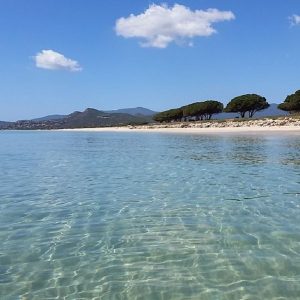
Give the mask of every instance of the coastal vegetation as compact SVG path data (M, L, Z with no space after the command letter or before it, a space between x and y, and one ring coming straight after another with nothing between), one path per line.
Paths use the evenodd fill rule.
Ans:
M221 102L213 100L204 101L200 102L196 102L177 108L170 109L159 113L153 116L153 120L157 122L169 122L188 121L192 120L196 121L201 120L211 120L214 114L225 113L238 113L241 119L248 118L253 118L256 113L266 109L270 106L265 97L255 94L246 94L232 98L225 108ZM300 89L293 94L288 96L287 97L284 102L277 106L278 109L292 113L300 112Z
M209 101L199 102L193 103L189 105L183 107L183 116L186 117L195 117L197 121L198 120L210 120L212 116L212 115L220 113L223 111L223 104L220 102L212 100L207 100Z
M300 89L293 94L287 96L284 102L278 105L278 108L284 111L288 111L290 113L295 113L300 112Z
M247 95L242 95L234 98L229 102L224 111L225 112L234 112L239 113L242 118L246 117L246 113L248 113L249 118L252 118L256 112L267 108L270 106L264 97L261 96L256 94L245 94Z
M159 113L153 116L153 120L159 122L181 121L183 119L188 120L191 118L195 118L195 120L210 120L214 114L221 113L223 110L223 105L221 102L213 100L207 100L209 101L197 102L178 108L172 109L165 111Z
M159 122L164 122L177 121L181 121L181 120L183 116L183 108L174 108L176 109L172 109L158 113L157 114L153 116L153 120Z

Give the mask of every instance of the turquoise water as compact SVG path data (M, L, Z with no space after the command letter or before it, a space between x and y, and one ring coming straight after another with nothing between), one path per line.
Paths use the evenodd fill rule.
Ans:
M300 134L288 135L201 135L145 133L0 132L0 299L219 299L300 299Z

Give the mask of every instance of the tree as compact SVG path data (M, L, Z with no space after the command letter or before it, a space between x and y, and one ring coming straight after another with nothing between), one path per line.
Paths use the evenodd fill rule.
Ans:
M300 89L293 94L287 96L284 102L278 105L278 108L282 110L287 111L291 113L300 111Z
M223 111L223 104L217 101L211 100L207 100L209 101L200 102L196 102L183 107L182 106L183 112L183 116L186 117L196 117L196 120L197 119L204 120L202 119L210 120L213 114L215 114L219 113Z
M254 114L258 111L260 111L269 107L269 105L265 98L259 95L255 94L245 94L247 95L242 95L234 98L228 103L224 111L227 112L235 112L240 114L243 119L248 111L248 113L250 118L252 118Z
M224 108L222 103L214 100L207 100L209 101L204 101L202 104L206 119L209 120L211 119L212 115L220 113L223 111L223 107Z
M153 119L158 122L164 122L179 121L182 119L183 115L183 110L180 108L175 108L177 109L172 109L165 111L159 113L153 116Z
M182 107L183 111L183 116L186 117L196 117L196 119L200 119L202 120L204 116L204 112L202 103L200 102L196 102Z

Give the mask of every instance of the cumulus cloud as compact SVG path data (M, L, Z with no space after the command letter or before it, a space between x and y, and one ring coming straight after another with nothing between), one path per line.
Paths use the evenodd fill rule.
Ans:
M83 70L82 69L77 61L70 59L59 53L52 50L42 50L41 52L37 53L35 57L34 58L36 63L36 67L51 70L65 70L74 72L79 71Z
M299 25L300 25L300 15L297 15L295 14L291 16L290 15L289 19L292 26Z
M221 11L217 9L199 10L192 11L191 9L183 5L176 4L172 7L168 7L167 5L158 5L152 4L143 14L136 15L131 14L128 18L123 17L117 20L115 28L117 35L127 38L138 38L142 39L141 45L145 47L149 47L166 48L170 43L175 42L179 43L186 42L191 45L191 41L194 37L205 36L209 36L217 32L213 25L215 23L225 21L229 21L235 19L235 15L230 11Z

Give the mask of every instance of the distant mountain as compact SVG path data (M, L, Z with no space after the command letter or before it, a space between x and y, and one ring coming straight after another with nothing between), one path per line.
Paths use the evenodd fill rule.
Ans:
M129 114L121 113L109 113L97 110L92 108L89 108L82 112L77 111L67 116L66 118L62 119L66 128L94 127L104 127L125 125L132 124L141 124L148 123L152 119L148 117L134 116Z
M127 114L135 116L152 116L158 112L156 112L146 108L141 107L138 107L134 108L129 108L106 111L103 111L103 113L110 114L116 114L114 113L123 114ZM38 122L49 121L60 120L65 118L69 116L67 115L48 115L48 116L37 118L32 119L31 121Z
M288 112L287 112L280 110L277 108L278 104L272 103L274 104L270 104L270 107L264 110L255 113L254 118L268 117L277 116L283 116L288 115ZM239 114L235 113L219 113L221 114L213 115L214 119L229 119L239 117Z
M57 120L59 120L64 118L68 115L49 115L44 117L32 119L31 121L38 121L36 122L42 121Z
M10 124L5 128L1 129L18 129L22 130L37 129L52 129L83 128L106 127L118 126L146 124L153 121L150 116L134 116L129 114L119 113L108 113L91 108L89 108L82 112L76 111L62 118L56 118L54 119L50 116L33 120L24 120L18 121Z
M137 116L141 116L139 115L146 116L152 116L156 114L157 112L151 110L146 108L141 107L138 107L134 108L129 108L113 110L109 111L104 111L107 113L123 113L132 115Z
M270 104L270 107L262 111L257 112L255 115L256 117L260 117L277 116L284 116L289 114L290 113L281 110L277 108L278 104L272 103L274 104Z

